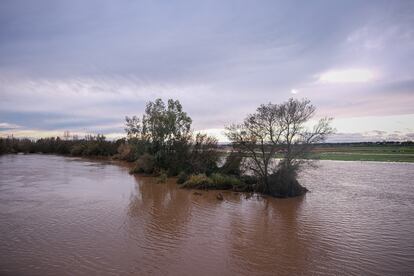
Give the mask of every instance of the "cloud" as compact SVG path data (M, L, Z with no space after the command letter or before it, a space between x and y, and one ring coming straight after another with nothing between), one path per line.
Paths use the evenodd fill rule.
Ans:
M225 129L221 128L218 128L214 129L205 129L197 131L194 133L208 134L206 135L212 136L217 138L219 142L229 142L229 141L225 135Z
M368 82L372 81L376 78L375 77L374 73L370 70L366 69L346 69L342 70L332 70L321 74L319 77L318 81L321 83L353 83Z
M0 130L16 129L22 127L20 126L15 124L5 123L7 122L3 122L1 123L0 124Z
M308 98L318 107L318 114L339 118L371 116L374 123L388 115L414 114L413 102L414 98L414 31L414 4L409 1L347 1L337 2L315 1L298 4L291 1L264 1L259 5L254 2L224 1L209 1L198 3L191 1L156 2L150 1L126 1L122 3L83 1L29 3L17 0L0 2L0 117L2 121L20 126L19 130L57 131L66 130L88 132L121 133L124 115L142 114L146 102L158 98L178 98L194 121L194 130L219 129L229 123L241 120L246 114L254 111L258 105L269 102L278 103L299 95Z

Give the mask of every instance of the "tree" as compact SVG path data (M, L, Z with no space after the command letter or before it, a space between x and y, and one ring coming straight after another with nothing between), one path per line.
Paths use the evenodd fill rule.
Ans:
M125 118L126 123L125 128L125 130L129 139L136 138L140 138L140 136L142 133L141 123L140 119L136 116L128 117L127 115Z
M219 154L217 150L217 146L218 142L216 138L209 136L206 134L197 133L197 134L193 143L190 156L190 160L191 172L196 174L203 173L210 174L217 170L217 164L220 158Z
M234 148L244 156L249 157L244 159L243 165L258 177L259 181L255 190L269 194L294 195L300 190L296 179L298 170L307 162L306 158L310 152L313 144L323 142L326 137L334 131L330 126L331 118L321 118L314 127L310 130L305 127L305 123L309 121L314 115L316 109L307 99L299 100L291 98L286 102L279 105L270 103L265 105L260 105L257 109L255 113L248 115L241 124L234 124L226 127L226 134L228 138L232 143ZM282 158L277 165L273 165L277 153L281 154Z
M166 107L162 99L157 99L153 102L147 103L144 116L140 119L136 116L130 117L126 116L126 125L125 130L129 138L138 138L151 141L156 144L162 145L170 143L175 140L179 140L190 135L192 119L182 110L182 106L178 100L169 99Z
M150 154L154 155L156 166L161 169L167 169L171 164L175 152L180 149L187 147L191 137L191 126L192 120L183 110L182 106L178 100L169 99L166 105L161 99L157 99L153 102L149 102L146 106L145 113L140 120L137 116L130 117L126 117L126 131L130 139L136 138L140 141L145 141L149 146L148 150Z
M167 108L161 99L157 99L153 102L149 102L146 107L145 113L142 119L142 130L143 136L150 140L156 148L157 151L159 149L164 150L169 150L173 143L188 137L190 133L192 120L182 109L182 106L178 100L168 99Z

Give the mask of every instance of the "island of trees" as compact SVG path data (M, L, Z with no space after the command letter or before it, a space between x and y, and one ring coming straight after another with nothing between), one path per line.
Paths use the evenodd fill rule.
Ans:
M201 189L227 189L254 192L280 197L290 197L302 195L308 190L297 181L298 172L312 161L308 158L313 146L324 141L333 131L330 125L331 118L321 118L311 129L305 126L315 114L315 107L307 100L288 99L285 103L260 105L254 113L247 115L243 122L226 126L226 135L231 143L231 151L224 153L220 151L217 139L204 134L195 134L191 127L192 121L178 100L171 99L166 102L157 99L148 103L144 113L140 116L126 117L125 130L128 137L114 141L107 141L103 135L91 136L80 139L45 138L37 140L5 138L0 139L0 153L51 153L76 156L102 156L134 163L130 173L156 175L159 182L163 182L169 177L177 177L177 182L182 188Z

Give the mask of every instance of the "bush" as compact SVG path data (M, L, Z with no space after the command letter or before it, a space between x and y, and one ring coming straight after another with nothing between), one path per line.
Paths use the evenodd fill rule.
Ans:
M193 143L190 155L190 171L193 173L204 173L208 175L214 172L217 172L217 163L220 157L218 150L217 152L218 143L216 138L208 136L207 135L198 133L195 138L195 140Z
M238 153L233 151L226 157L225 162L220 169L221 173L225 174L229 174L239 176L241 175L241 171L240 169L242 160L242 156Z
M251 185L252 186L257 184L258 182L258 178L256 176L250 175L244 175L242 176L241 177L241 181L247 185Z
M63 142L57 145L56 149L56 153L65 155L70 153L70 148L67 142L65 141L63 141Z
M203 189L207 189L211 187L213 183L212 179L208 177L204 174L197 174L195 175L191 175L187 181L180 186L183 188Z
M88 142L83 153L84 156L97 156L102 155L102 151L98 144L96 143L94 143Z
M212 178L214 188L217 189L232 189L241 185L241 181L237 178L233 176L215 173L210 176L211 180Z
M305 194L308 190L299 183L296 178L294 174L288 170L281 168L277 172L273 174L268 177L268 181L270 189L269 193L273 196L278 197L292 197L299 196Z
M146 153L150 153L149 149L151 144L147 141L135 138L133 138L128 140L128 145L131 149L131 155L130 160L132 161L136 160L141 156Z
M70 155L77 156L82 156L85 149L85 146L82 144L78 144L73 146L70 153L72 154Z
M117 149L118 154L117 152L116 158L122 160L126 161L131 162L135 160L135 156L133 148L129 144L125 143L122 143Z
M130 171L130 173L139 173L152 174L154 171L154 157L151 155L146 153L139 157L138 159L135 163L135 165Z
M160 173L160 174L157 179L157 183L165 183L167 181L168 175L166 171L162 170Z
M191 175L188 180L183 183L181 187L185 188L202 189L232 189L239 190L244 184L237 178L233 176L215 173L209 177L204 174Z
M178 176L177 183L178 184L182 184L187 181L189 177L188 178L188 174L183 171L181 171Z

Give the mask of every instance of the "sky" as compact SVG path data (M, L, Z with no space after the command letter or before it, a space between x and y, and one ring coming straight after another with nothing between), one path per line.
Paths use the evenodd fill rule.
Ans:
M110 139L124 136L124 117L143 114L146 102L159 98L166 100L170 98L179 99L185 111L193 118L193 130L211 134L224 142L223 127L241 120L263 103L282 103L291 97L309 99L318 108L314 120L325 116L332 117L336 133L328 141L337 142L397 140L414 140L414 1L274 1L75 1L36 1L2 0L0 4L0 136L30 137L35 138L62 135L65 130L81 135L103 133Z

